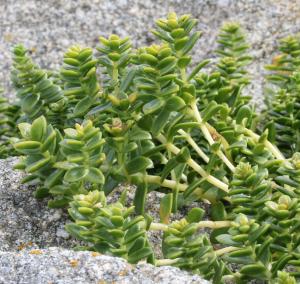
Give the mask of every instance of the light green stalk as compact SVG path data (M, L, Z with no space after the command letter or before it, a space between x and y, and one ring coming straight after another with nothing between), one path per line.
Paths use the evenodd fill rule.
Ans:
M228 187L229 186L220 180L209 174L195 161L191 158L189 158L186 163L204 178L210 183L220 189L226 192L230 191L229 190ZM177 155L180 151L180 149L173 144L172 143L168 143L165 137L161 134L157 136L157 139L165 145L167 149L168 150Z
M206 140L208 141L209 145L213 145L215 142L208 129L203 121L200 113L197 106L197 102L196 101L191 104L192 111L191 113L199 124L199 126ZM216 153L218 156L233 173L235 171L235 167L229 160L224 153L220 150L219 149Z

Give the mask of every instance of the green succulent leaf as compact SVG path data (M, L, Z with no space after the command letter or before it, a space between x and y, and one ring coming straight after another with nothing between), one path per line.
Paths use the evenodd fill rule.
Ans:
M139 172L141 172L145 171L145 170L153 167L153 163L152 162L149 158L143 157L137 157L133 159L128 163L127 162L126 169L129 175Z
M200 222L202 220L205 213L205 211L201 208L192 208L188 213L186 218L189 223Z
M31 126L31 138L36 141L41 141L45 135L47 130L47 124L46 120L44 116L42 116L35 120L34 120Z
M129 255L128 260L129 263L136 263L140 260L145 258L152 254L152 250L149 248L146 247L142 248L136 251Z
M250 276L254 274L254 273L259 277L263 277L264 279L264 276L267 277L266 272L266 268L263 264L259 263L255 263L257 264L253 264L245 265L245 266L241 268L240 273L245 275Z
M65 175L64 174L64 179L68 182L75 182L83 180L89 173L89 170L87 169L83 166L78 166L80 167L74 167L68 170L67 171Z
M87 175L86 175L85 179L90 182L93 183L100 184L104 184L105 182L105 178L103 174L100 169L94 168L90 168Z
M40 142L34 141L21 141L23 142L19 142L14 145L17 150L26 155L26 154L30 154L37 153L40 148L41 144Z
M233 241L231 235L227 234L222 234L216 237L217 241L221 243L221 244L230 245L235 245L239 244L235 241Z
M167 224L169 222L169 218L172 210L172 203L173 197L172 199L172 194L167 194L161 199L160 206L160 218L162 222L163 223Z

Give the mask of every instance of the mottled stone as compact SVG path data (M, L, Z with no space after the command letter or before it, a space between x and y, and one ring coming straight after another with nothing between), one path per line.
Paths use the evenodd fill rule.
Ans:
M64 225L68 219L67 211L60 209L51 209L47 207L47 199L41 200L37 200L34 196L34 188L22 185L21 181L24 176L21 172L13 170L13 165L17 163L18 158L10 158L6 160L0 160L0 251L6 251L10 250L17 251L26 248L57 246L66 247L70 248L79 243L69 238L64 229Z
M77 252L60 248L52 248L40 250L25 250L19 253L15 252L0 252L0 283L4 283L11 284L15 283L30 284L53 283L58 284L87 284L91 283L100 284L108 283L129 284L136 284L140 283L147 284L174 284L178 283L183 284L204 284L209 283L198 276L190 274L173 267L157 267L147 264L131 265L122 259L110 256L100 255L90 252Z

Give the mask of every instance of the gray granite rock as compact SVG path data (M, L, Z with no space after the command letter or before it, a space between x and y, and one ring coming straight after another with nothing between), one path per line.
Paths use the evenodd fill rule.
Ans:
M26 248L47 247L52 246L69 247L73 247L77 242L70 238L64 228L65 223L68 221L67 213L62 210L51 209L47 207L47 200L38 200L33 196L34 189L21 184L23 173L13 170L13 165L17 163L18 158L12 158L5 160L0 160L0 251L17 251Z
M110 284L114 283L123 284L178 284L188 284L192 283L197 284L204 284L209 283L198 276L192 275L173 267L157 267L147 264L141 264L134 266L119 258L96 254L91 252L76 252L60 248L52 248L41 250L25 250L19 253L13 252L0 252L0 283L13 284L13 283L26 284L43 284L47 283L58 284Z

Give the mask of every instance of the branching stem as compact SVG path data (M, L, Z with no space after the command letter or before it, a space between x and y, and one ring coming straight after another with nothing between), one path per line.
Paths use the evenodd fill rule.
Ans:
M188 159L186 163L204 178L210 183L220 189L226 192L228 192L228 185L213 176L208 174L198 163L191 158L189 159ZM173 144L167 142L165 137L161 134L156 138L159 140L159 141L165 144L167 149L171 151L173 153L177 155L180 151L180 149Z
M166 266L176 264L180 259L181 258L176 258L174 259L160 259L156 261L156 265L159 266ZM217 256L221 256L225 254L239 249L240 248L236 247L230 246L231 247L226 247L215 251L215 252Z
M230 221L201 221L197 223L197 227L198 229L205 228L217 229L220 228L230 227L232 222ZM169 225L160 223L151 223L150 228L150 230L157 231L166 231L169 229Z
M216 255L219 256L223 255L227 253L229 253L233 251L235 251L241 248L230 246L228 247L226 247L215 251Z
M270 150L273 155L276 159L283 160L285 162L287 162L285 158L282 153L281 153L277 147L267 140L265 140L264 144L266 148ZM249 136L257 142L259 141L260 136L253 132L252 130L245 128L244 131L245 134Z
M177 183L176 181L172 180L165 179L164 181L161 181L161 177L160 176L150 175L145 175L145 178L148 183L157 184L170 189L175 190L177 186L180 192L181 191L185 191L188 186L187 184Z
M184 137L186 140L192 147L203 160L207 163L209 162L209 158L201 149L196 143L192 137L187 133L184 130L180 129L179 128L178 133L179 133L184 136Z
M199 124L199 126L206 140L208 141L209 145L213 145L215 142L208 129L203 121L200 113L198 109L196 101L191 104L191 105L193 112L191 112L191 113ZM235 170L235 167L221 150L218 150L216 153L218 156L226 165L230 170L232 172L236 171Z

